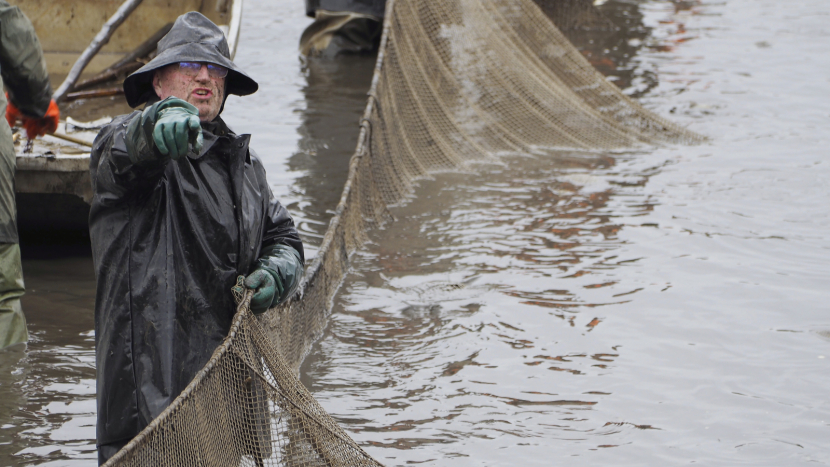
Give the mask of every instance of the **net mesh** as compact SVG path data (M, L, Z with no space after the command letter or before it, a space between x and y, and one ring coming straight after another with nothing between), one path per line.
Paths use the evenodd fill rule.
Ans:
M228 337L209 362L173 404L113 458L106 465L236 465L347 466L381 465L364 452L316 402L297 377L301 362L324 328L335 294L348 270L350 255L366 241L368 231L390 218L388 208L411 197L415 181L434 172L463 169L471 163L494 160L507 154L548 154L555 151L607 151L640 146L699 142L703 138L649 112L625 96L591 66L532 0L388 0L382 42L355 153L350 162L349 176L317 257L310 266L298 294L285 304L257 317L249 313L250 296L239 290L240 305Z

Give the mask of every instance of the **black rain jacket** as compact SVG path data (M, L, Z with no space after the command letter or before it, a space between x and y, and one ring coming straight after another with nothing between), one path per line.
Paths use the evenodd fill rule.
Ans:
M239 275L250 274L262 248L282 243L297 250L302 261L303 247L291 217L270 191L262 164L248 146L250 135L236 135L219 119L202 125L205 145L199 155L192 153L175 161L162 157L153 146L154 156L144 163L133 163L127 153L126 132L129 122L140 115L138 111L119 117L101 131L95 141L90 164L94 196L89 217L94 262L98 279L95 314L98 409L97 444L102 445L131 439L167 407L201 369L228 333L235 309L231 288Z

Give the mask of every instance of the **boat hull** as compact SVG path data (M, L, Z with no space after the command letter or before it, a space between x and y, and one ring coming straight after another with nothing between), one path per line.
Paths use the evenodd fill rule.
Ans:
M122 2L109 0L21 0L14 2L32 22L42 46L50 75L65 76L105 23L118 9ZM87 75L98 73L130 52L139 44L159 30L166 24L173 22L178 16L189 11L199 11L218 25L226 25L229 34L232 25L239 20L233 16L239 0L178 0L174 2L166 0L144 0L116 31L108 42L85 69ZM237 26L237 36L228 35L232 51L239 35Z

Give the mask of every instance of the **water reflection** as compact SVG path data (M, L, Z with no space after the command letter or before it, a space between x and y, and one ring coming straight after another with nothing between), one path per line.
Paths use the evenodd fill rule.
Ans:
M304 221L301 225L304 240L315 250L326 230L331 213L338 203L348 172L348 163L356 147L360 120L367 101L367 94L374 69L375 55L359 55L351 54L325 59L313 57L306 59L303 68L306 81L301 91L304 98L305 107L301 115L301 122L297 131L300 136L298 147L299 151L290 157L287 164L290 170L299 173L294 182L294 189L301 193L304 202L296 207L301 208Z
M643 67L637 55L642 48L648 46L652 29L643 23L644 16L639 3L619 0L611 0L603 2L579 1L559 1L535 0L537 4L551 19L593 66L633 97L639 97L655 87L658 82L657 74L649 67Z
M534 0L543 12L545 12L590 63L631 97L638 98L647 94L659 84L655 61L643 60L641 54L645 51L669 52L677 45L693 38L685 29L682 22L677 22L674 17L663 16L659 36L654 36L655 27L645 24L645 16L650 5L665 3L669 5L674 13L693 12L701 6L701 0L673 0L669 2L635 2L623 0L612 0L597 2L575 0L565 1Z
M21 246L27 293L21 300L27 317L30 336L28 345L0 352L0 427L0 458L5 461L4 465L28 465L32 463L47 465L88 465L97 459L95 447L95 380L93 319L94 293L95 284L92 263L87 246L83 244L57 246L23 242Z

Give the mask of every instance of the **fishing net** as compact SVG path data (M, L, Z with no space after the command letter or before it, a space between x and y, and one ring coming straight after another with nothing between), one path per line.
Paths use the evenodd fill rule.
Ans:
M244 465L347 466L378 465L326 413L296 378L301 361L324 329L334 296L348 270L350 255L366 241L368 231L391 218L387 208L408 199L417 180L435 172L464 169L471 163L494 160L508 154L551 154L558 150L599 152L640 146L701 141L701 137L649 112L625 96L590 65L532 0L388 0L382 42L355 153L350 162L349 177L317 256L309 268L299 293L285 304L258 317L249 313L249 297L243 297L228 337L203 370L165 412L109 461L108 465Z

